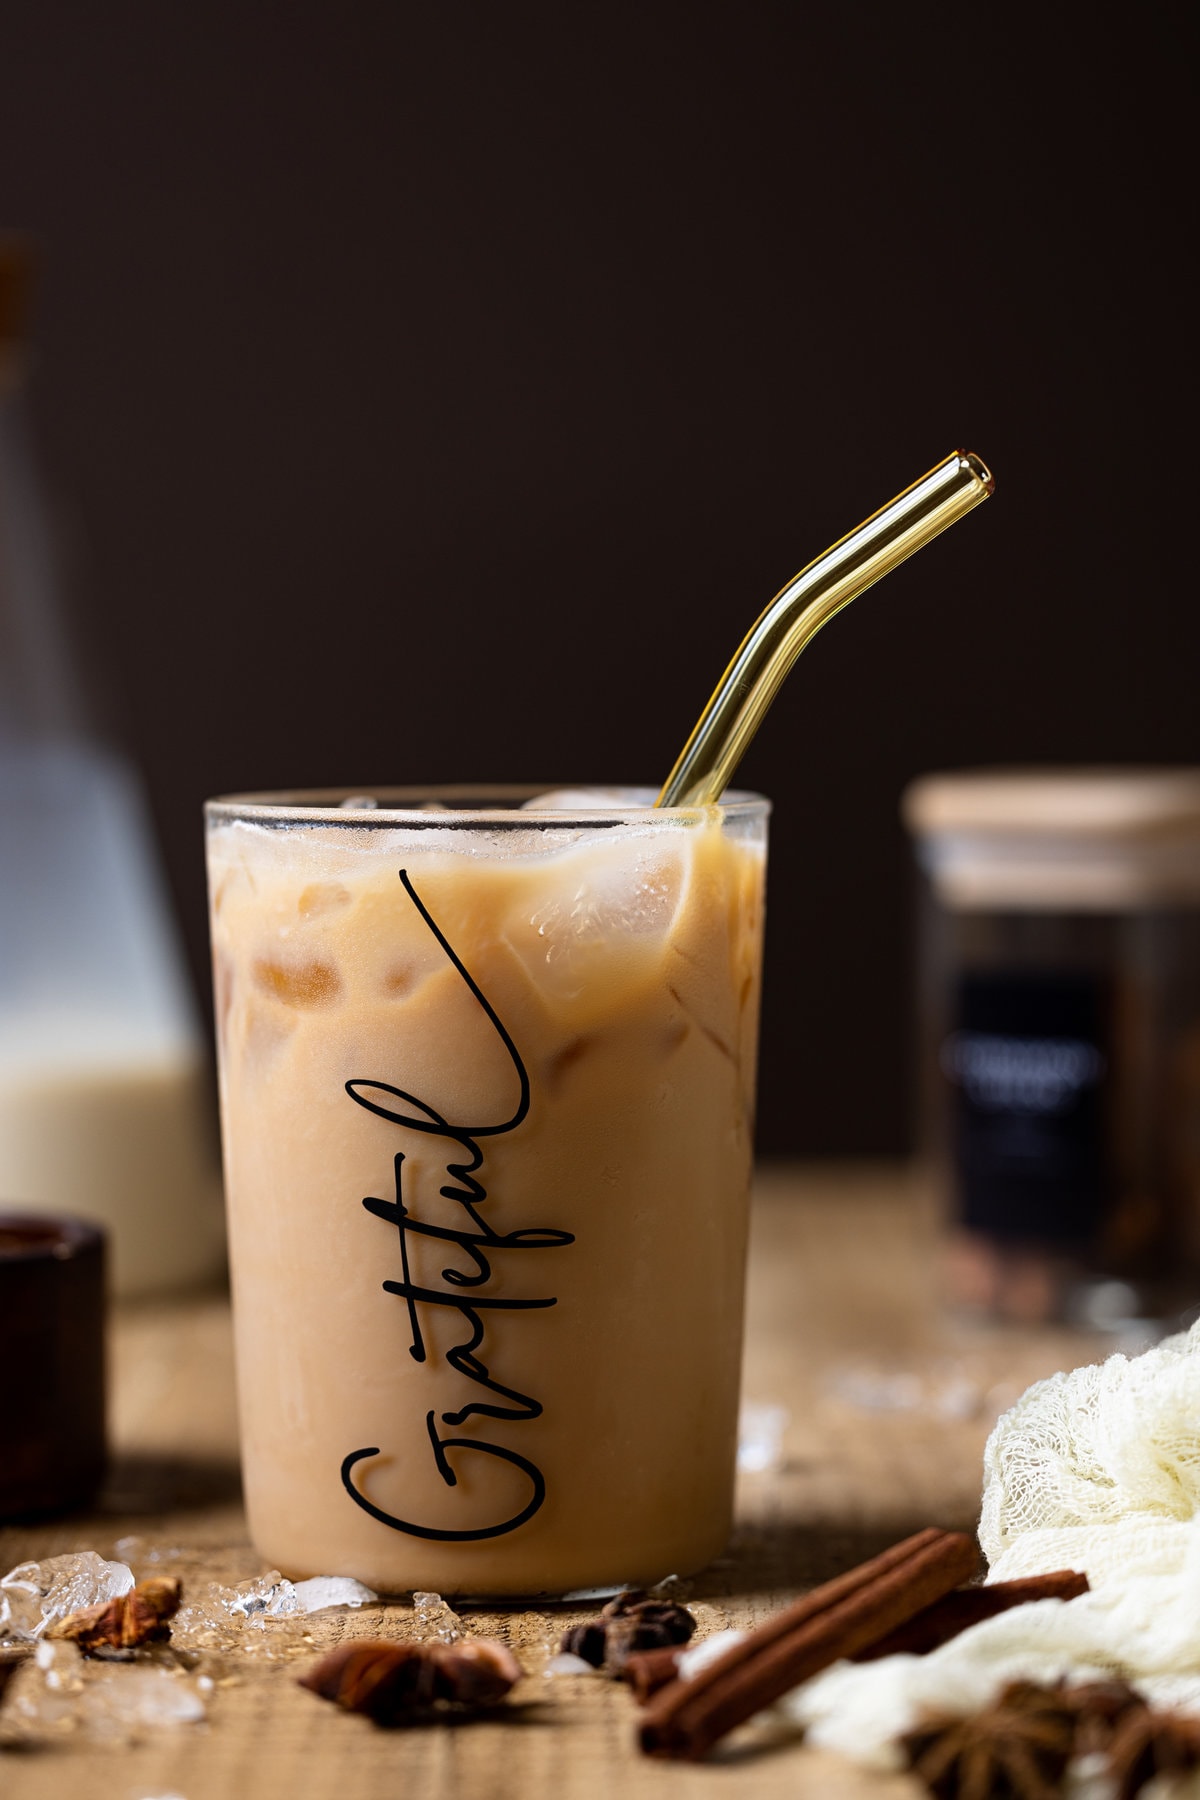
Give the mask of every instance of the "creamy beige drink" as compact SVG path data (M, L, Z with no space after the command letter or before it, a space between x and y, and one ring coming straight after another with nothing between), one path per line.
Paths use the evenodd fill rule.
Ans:
M245 1484L253 1538L263 1557L292 1576L349 1573L382 1590L485 1595L552 1593L695 1570L720 1550L729 1531L739 1376L763 904L766 804L753 799L708 809L657 811L644 804L610 812L393 812L349 808L219 803L209 808L209 855L224 1138Z

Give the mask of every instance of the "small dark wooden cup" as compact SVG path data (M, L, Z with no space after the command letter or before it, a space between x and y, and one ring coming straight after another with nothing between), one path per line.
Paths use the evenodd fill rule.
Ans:
M0 1211L0 1519L8 1520L57 1513L87 1504L100 1485L106 1464L105 1241L103 1232L93 1225L68 1217Z

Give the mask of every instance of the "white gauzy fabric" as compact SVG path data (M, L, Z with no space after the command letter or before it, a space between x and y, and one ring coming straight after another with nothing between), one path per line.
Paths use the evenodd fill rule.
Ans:
M1074 1600L1034 1602L983 1622L925 1657L897 1656L862 1665L840 1662L785 1697L780 1709L807 1728L808 1741L879 1766L898 1766L896 1740L927 1710L968 1713L989 1702L1010 1679L1079 1681L1114 1674L1130 1679L1154 1703L1200 1712L1200 1321L1133 1359L1121 1355L1035 1383L997 1423L985 1449L980 1541L994 1582L1067 1568L1086 1571L1091 1591Z
M980 1541L995 1580L1046 1568L1037 1549L1041 1534L1083 1531L1098 1550L1105 1540L1094 1528L1124 1527L1140 1519L1148 1529L1192 1524L1200 1510L1200 1320L1189 1333L1171 1337L1132 1360L1122 1355L1035 1384L996 1425L985 1449ZM1005 1575L995 1573L1003 1559Z

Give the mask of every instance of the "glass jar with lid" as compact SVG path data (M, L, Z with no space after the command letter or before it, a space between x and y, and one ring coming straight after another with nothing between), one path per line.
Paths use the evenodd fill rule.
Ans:
M1135 1317L1171 1320L1200 1299L1200 768L1035 768L931 774L909 785L902 802L923 882L917 945L920 1090L923 1144L932 1154L947 1215L945 1282L951 1302L978 1313L1028 1322L1063 1317L1097 1327Z

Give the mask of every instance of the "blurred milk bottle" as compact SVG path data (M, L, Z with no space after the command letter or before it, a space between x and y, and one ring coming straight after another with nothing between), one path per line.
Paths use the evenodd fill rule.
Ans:
M1140 1319L1176 1320L1200 1298L1200 768L1063 768L937 772L910 784L903 801L922 876L918 969L924 1143L933 1152L945 1201L948 1297L965 1309L1025 1323L1061 1317L1094 1328L1123 1329Z
M23 330L30 274L29 251L21 241L0 236L0 1206L86 1217L108 1227L110 1283L122 1295L177 1289L215 1275L224 1260L219 1189L205 1050L176 943L137 777L126 761L94 735L90 708L57 587L53 540L23 417L26 355Z

